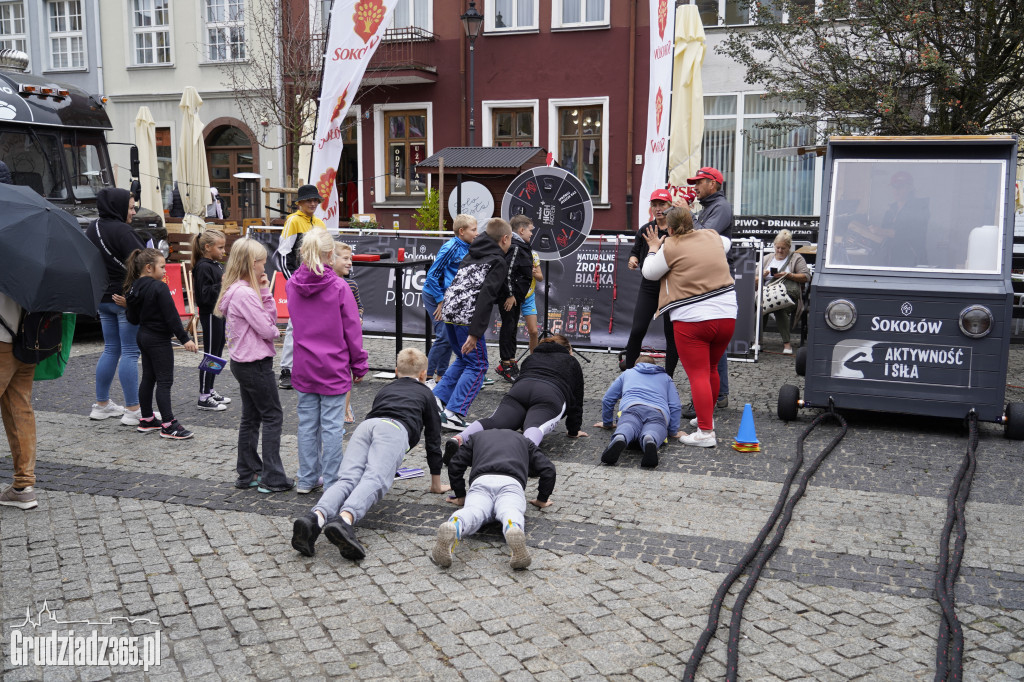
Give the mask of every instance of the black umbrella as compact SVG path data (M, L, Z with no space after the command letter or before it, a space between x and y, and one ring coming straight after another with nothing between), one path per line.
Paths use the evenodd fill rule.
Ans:
M99 250L90 242L72 216L45 200L30 188L14 185L0 184L0 290L29 312L56 311L95 315L107 283L107 272Z

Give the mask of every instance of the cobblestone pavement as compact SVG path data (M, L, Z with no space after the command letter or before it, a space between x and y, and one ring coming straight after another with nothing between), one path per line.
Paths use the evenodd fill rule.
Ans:
M197 434L193 441L173 442L87 417L99 343L79 343L63 380L36 384L39 509L26 512L0 506L0 605L4 681L128 679L172 680L323 679L678 679L705 623L712 596L772 511L800 434L814 415L784 425L773 417L779 385L802 382L770 342L759 363L730 363L731 405L715 415L720 447L708 451L669 444L656 471L640 470L636 454L627 452L614 469L598 464L608 434L585 426L592 437L573 441L554 433L543 445L559 469L552 507L527 512L527 531L534 562L528 571L513 573L496 525L457 545L454 567L441 571L426 558L436 528L452 511L440 496L427 493L425 479L400 480L357 529L369 555L359 566L341 559L323 538L314 559L303 558L290 548L291 519L309 509L316 499L291 493L265 496L232 488L239 402L218 413L195 410L195 357L180 352L174 398L177 417ZM813 478L780 547L746 606L740 649L740 678L765 680L932 679L940 613L931 589L949 485L967 444L963 424L938 420L851 414L850 433ZM1021 444L1006 441L999 426L984 424L978 454L978 469L967 511L968 542L956 594L965 636L965 678L972 680L1024 680L1024 470ZM15 666L10 653L11 636L44 605L61 621L113 621L113 626L74 625L79 634L161 634L161 662L153 667ZM603 390L618 373L611 355L587 354L585 424L599 420ZM762 453L737 453L727 445L738 429L744 402L752 402ZM297 469L295 393L282 390L286 416L283 458L290 474ZM720 630L699 671L700 680L724 676L724 630ZM1024 400L1024 348L1013 347L1007 400ZM352 392L356 416L364 415L383 380L373 379ZM470 417L487 416L505 390L501 382L484 389ZM386 364L394 344L370 339L371 364ZM12 475L6 439L0 439L0 481ZM812 457L832 435L826 430L809 438L805 452ZM422 444L408 454L404 465L425 467ZM222 394L237 395L233 379L226 372L217 381ZM686 400L688 388L680 370L677 379Z

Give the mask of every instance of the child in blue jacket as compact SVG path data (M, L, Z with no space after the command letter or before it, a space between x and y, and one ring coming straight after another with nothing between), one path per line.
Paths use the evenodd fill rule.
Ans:
M600 457L603 463L614 466L625 447L633 443L639 444L643 451L641 467L652 468L658 465L658 448L670 435L675 436L679 429L682 407L675 384L663 368L655 364L649 355L641 355L634 367L622 373L609 387L602 400L602 422L595 425L608 429L614 428L614 405L619 402L620 410L618 424L607 447Z
M423 304L433 316L434 340L428 355L427 386L433 388L444 374L449 365L452 351L441 315L444 294L455 278L459 265L468 252L470 243L477 237L478 230L476 218L467 214L459 214L454 221L455 236L448 240L440 249L427 273L422 291Z

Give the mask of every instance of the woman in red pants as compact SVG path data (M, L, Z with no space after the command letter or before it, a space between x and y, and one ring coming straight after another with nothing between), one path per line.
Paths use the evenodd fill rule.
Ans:
M665 213L669 236L660 238L652 229L644 234L651 249L643 264L643 274L646 279L659 280L658 315L669 315L672 322L679 359L690 382L692 400L698 416L690 424L697 427L693 433L680 435L683 444L701 447L714 447L716 443L713 420L713 411L720 385L717 363L725 352L734 330L737 306L734 284L726 257L730 241L713 230L694 230L692 215L687 208L675 207Z

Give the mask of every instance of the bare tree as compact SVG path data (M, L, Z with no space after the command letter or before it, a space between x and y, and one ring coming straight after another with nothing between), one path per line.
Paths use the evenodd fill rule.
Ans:
M304 0L249 0L246 4L246 45L250 48L246 61L227 62L221 66L225 79L224 86L235 92L235 100L244 119L265 129L271 126L280 126L283 132L282 137L276 144L267 142L265 134L259 144L266 149L285 148L290 182L295 178L299 143L308 131L310 112L315 111L320 91L321 62L326 38L326 19L320 16L321 3L309 3Z

